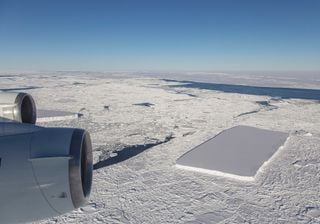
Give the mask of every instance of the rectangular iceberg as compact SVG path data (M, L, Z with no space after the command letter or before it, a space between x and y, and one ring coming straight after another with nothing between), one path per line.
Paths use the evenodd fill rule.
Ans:
M266 130L247 126L237 126L224 131L181 156L177 161L177 166L181 168L192 170L205 172L248 180L252 180L261 166L283 145L289 135L283 132Z

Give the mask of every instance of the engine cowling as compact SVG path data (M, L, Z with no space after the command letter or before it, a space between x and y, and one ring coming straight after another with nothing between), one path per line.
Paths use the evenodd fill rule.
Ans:
M0 156L1 160L0 171L0 223L17 223L41 219L60 215L70 211L83 205L87 200L90 194L92 179L92 153L91 142L89 133L82 129L62 128L45 128L27 124L9 123L0 123Z
M32 96L26 93L20 93L0 93L0 121L4 122L5 121L15 121L24 123L28 123L35 124L37 115L36 106Z

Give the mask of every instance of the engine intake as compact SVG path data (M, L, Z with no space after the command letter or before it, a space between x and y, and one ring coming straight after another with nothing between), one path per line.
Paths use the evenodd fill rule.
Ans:
M25 123L35 124L36 122L37 115L36 106L32 96L26 93L0 93L0 121L15 121Z

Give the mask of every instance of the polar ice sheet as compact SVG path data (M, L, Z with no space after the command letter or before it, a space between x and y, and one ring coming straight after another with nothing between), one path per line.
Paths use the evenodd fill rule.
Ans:
M247 126L237 126L221 132L221 133L193 149L182 156L177 161L178 167L212 173L220 174L231 177L241 177L249 179L254 177L258 170L284 143L288 137L287 133L275 131L265 130Z

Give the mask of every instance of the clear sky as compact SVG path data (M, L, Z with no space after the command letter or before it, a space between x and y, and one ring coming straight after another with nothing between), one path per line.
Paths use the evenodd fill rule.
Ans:
M17 70L101 70L165 70L169 71L184 70L202 71L241 70L320 70L320 0L173 0L150 0L146 1L132 0L24 0L0 0L0 71Z

